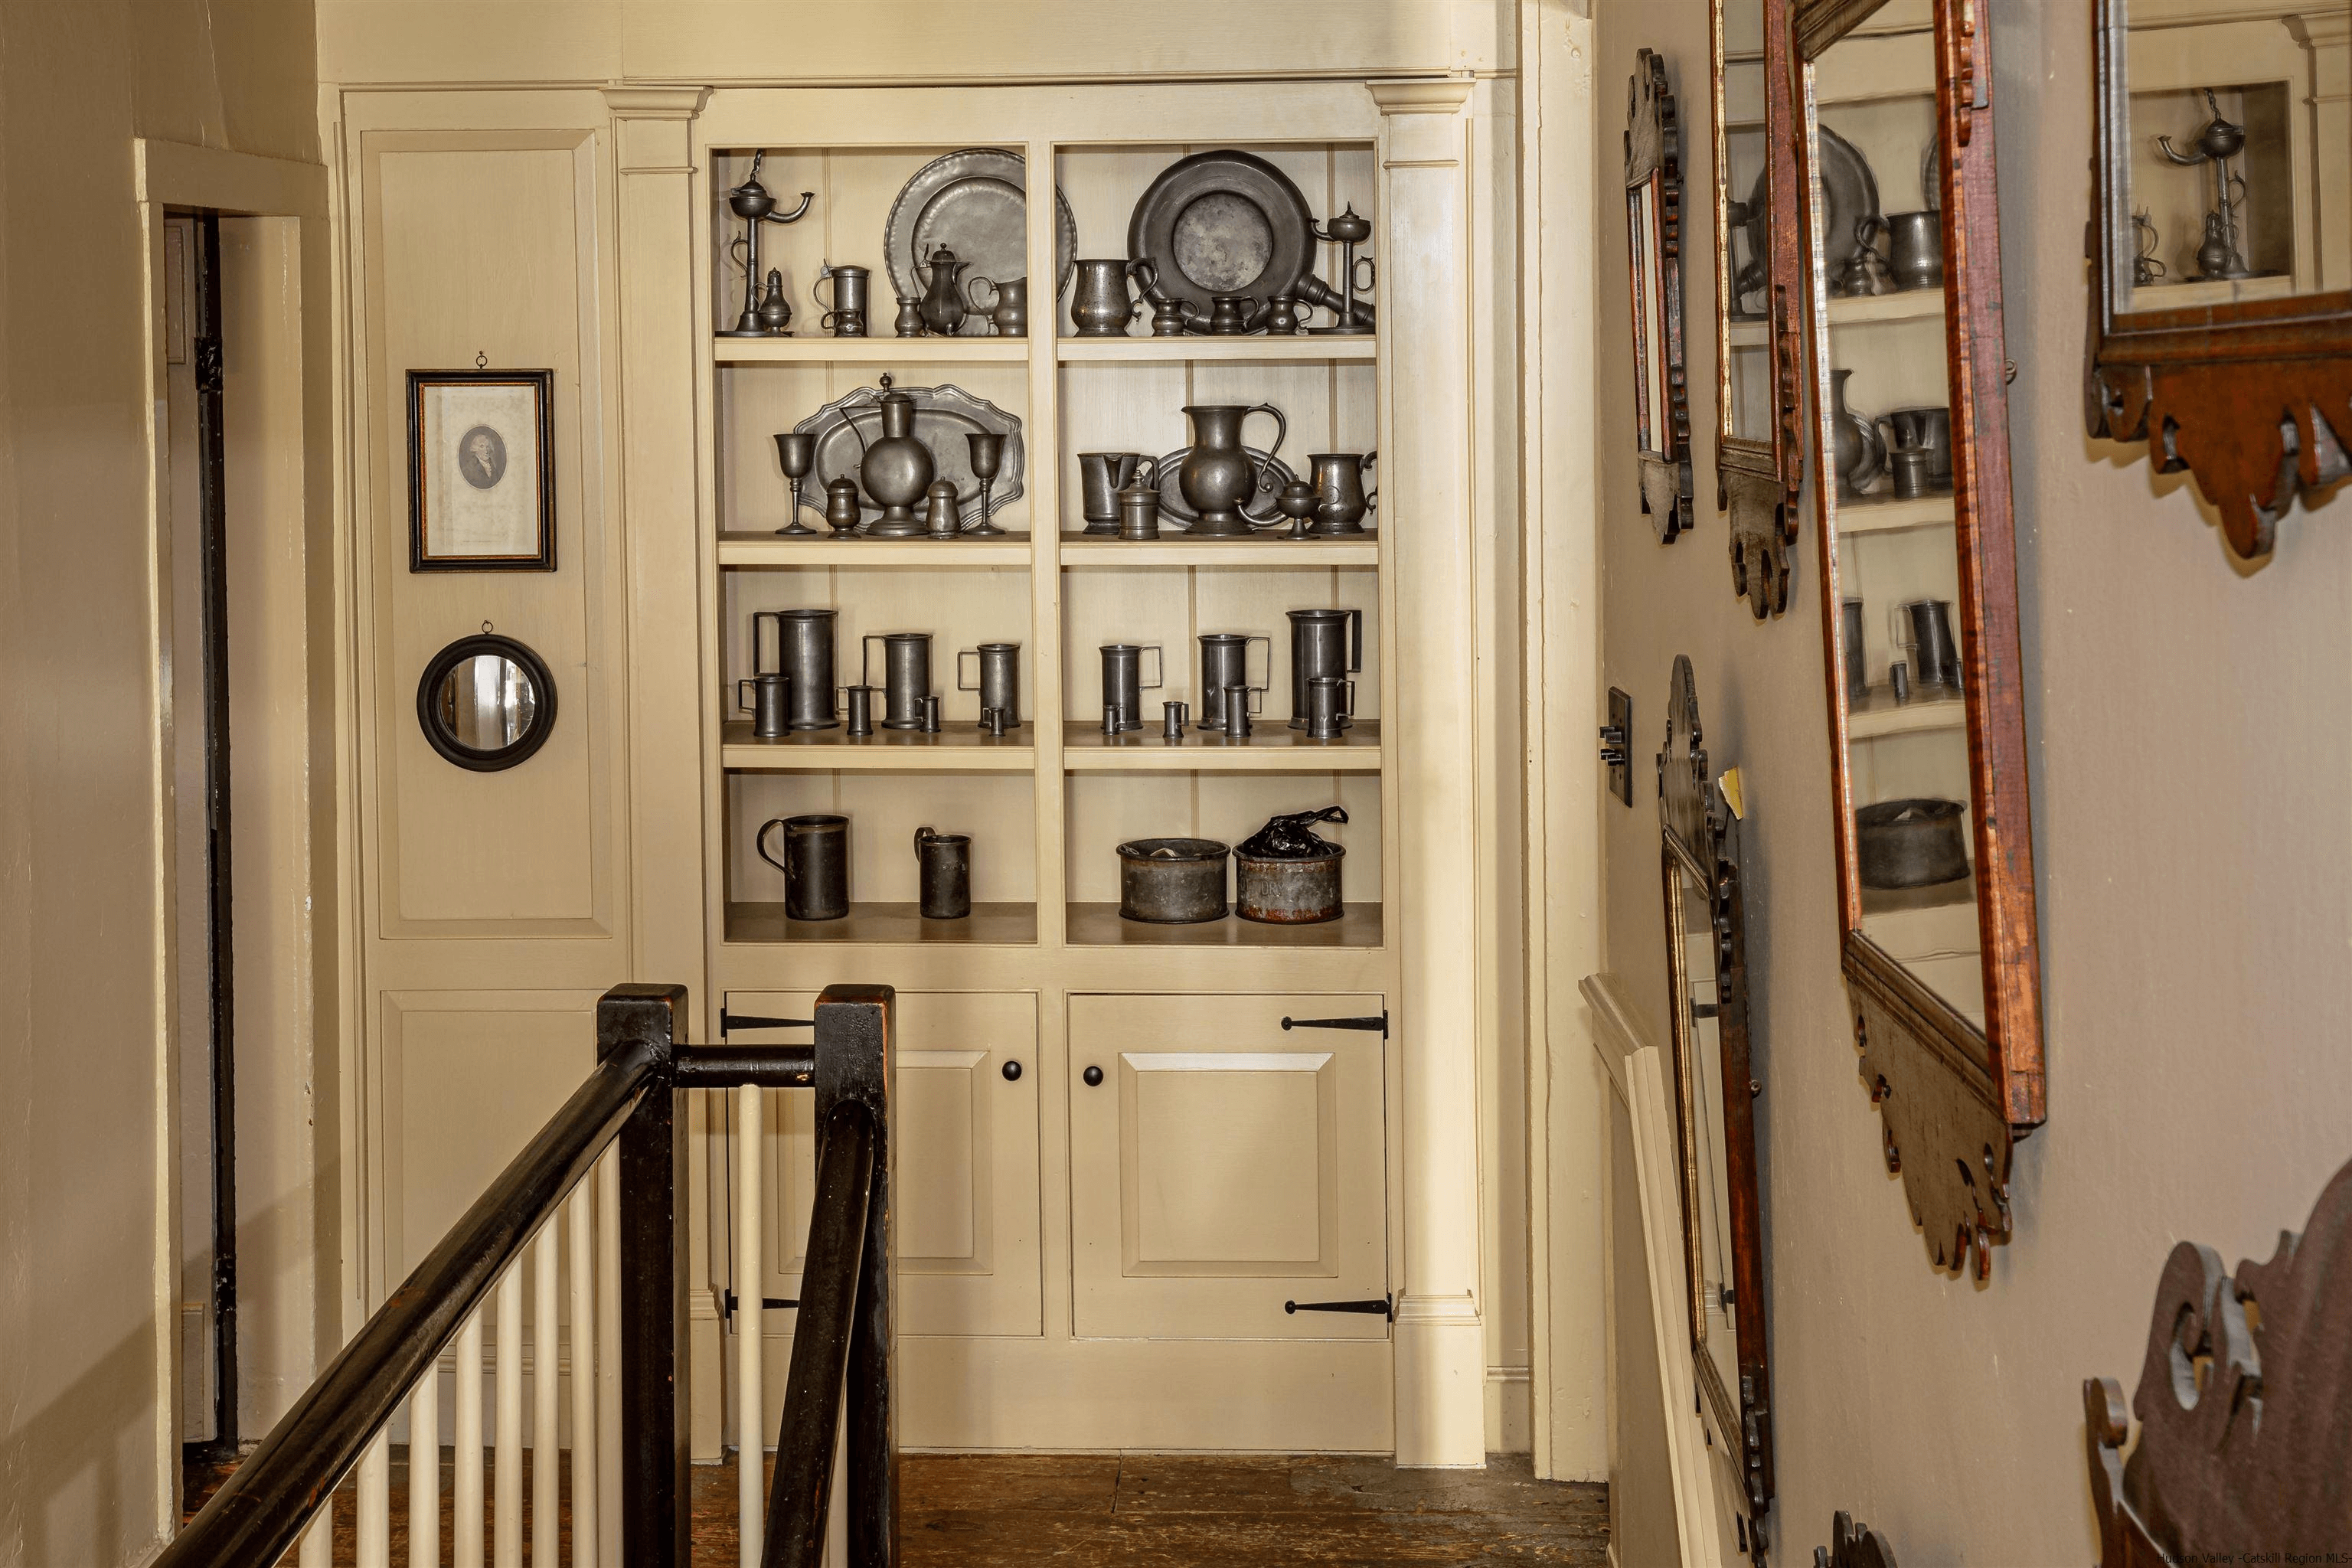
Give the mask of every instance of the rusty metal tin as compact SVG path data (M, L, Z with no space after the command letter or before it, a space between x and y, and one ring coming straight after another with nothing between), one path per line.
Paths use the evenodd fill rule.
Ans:
M1341 898L1341 863L1346 851L1336 845L1328 855L1309 858L1264 858L1235 853L1236 877L1235 911L1242 919L1266 923L1313 923L1339 918L1343 911Z
M1223 841L1178 837L1143 839L1119 844L1117 850L1120 862L1121 918L1147 923L1197 923L1223 918L1227 912L1227 863L1232 852Z

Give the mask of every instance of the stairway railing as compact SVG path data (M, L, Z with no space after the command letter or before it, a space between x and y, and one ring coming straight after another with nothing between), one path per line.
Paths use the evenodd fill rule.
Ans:
M274 1563L299 1542L303 1565L329 1562L333 1491L357 1468L357 1544L362 1568L389 1568L389 1427L406 1402L411 1426L411 1563L439 1562L438 1377L442 1354L457 1343L457 1563L479 1563L482 1523L481 1306L497 1291L495 1560L521 1563L522 1256L537 1242L532 1563L556 1563L557 1271L566 1234L571 1270L572 1563L689 1568L685 1142L674 1114L681 1089L814 1089L819 1173L773 1485L764 1521L748 1505L740 1521L745 1562L815 1568L822 1557L836 1430L846 1430L848 1542L859 1568L887 1568L896 1562L897 1503L887 1134L894 995L888 987L833 985L818 998L813 1046L706 1047L677 1043L687 996L681 986L620 985L597 1005L598 1064L584 1082L372 1317L159 1558L159 1568Z

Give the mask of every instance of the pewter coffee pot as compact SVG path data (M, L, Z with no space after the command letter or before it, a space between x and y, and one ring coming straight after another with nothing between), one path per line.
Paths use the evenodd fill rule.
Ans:
M1360 524L1367 512L1377 508L1377 485L1369 493L1360 482L1364 469L1377 462L1377 451L1360 454L1310 454L1311 479L1318 500L1317 521L1307 531L1313 536L1359 535L1368 532Z
M1288 727L1300 730L1309 728L1311 682L1318 678L1343 677L1360 671L1362 664L1362 613L1360 609L1296 609L1288 612L1292 633L1292 715ZM1343 729L1352 726L1353 688L1350 684L1339 727Z
M1235 538L1250 536L1254 525L1242 510L1259 492L1276 489L1272 464L1286 435L1286 418L1271 403L1250 405L1187 405L1181 410L1192 423L1193 442L1180 464L1179 481L1184 500L1199 515L1188 532L1192 538ZM1245 418L1255 413L1265 413L1276 420L1276 438L1262 461L1252 459L1240 440Z
M919 303L924 325L935 335L955 335L969 313L961 277L969 264L959 259L952 249L943 245L938 247L927 262L917 262L915 270L925 279L926 291Z
M931 663L932 635L924 631L866 635L861 643L861 683L870 687L873 683L868 658L873 643L882 643L885 654L885 717L879 721L882 728L897 731L922 730L924 701L932 695Z

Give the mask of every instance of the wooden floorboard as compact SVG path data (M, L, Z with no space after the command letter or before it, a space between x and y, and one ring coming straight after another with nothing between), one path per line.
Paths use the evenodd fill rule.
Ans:
M1124 1568L1349 1568L1374 1564L1442 1564L1463 1568L1544 1563L1604 1568L1607 1544L1606 1488L1535 1480L1526 1456L1493 1456L1485 1471L1399 1470L1384 1459L1311 1456L1231 1457L1150 1454L908 1456L902 1460L901 1530L904 1568L988 1568L1027 1563L1118 1564ZM733 1465L695 1467L693 1478L695 1568L733 1568L738 1557ZM391 1561L406 1563L406 1455L394 1450ZM355 1562L352 1488L337 1493L335 1563ZM219 1485L227 1468L190 1469L191 1511ZM444 1541L449 1540L452 1464L445 1451L441 1493ZM562 1521L568 1562L568 1494Z

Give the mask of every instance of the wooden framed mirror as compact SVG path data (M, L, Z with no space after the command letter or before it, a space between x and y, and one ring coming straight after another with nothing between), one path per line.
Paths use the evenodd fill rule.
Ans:
M1737 1493L1745 1504L1744 1544L1763 1561L1764 1522L1774 1491L1755 1100L1761 1089L1751 1059L1744 902L1738 859L1738 821L1708 765L1690 659L1678 655L1672 672L1664 743L1657 757L1663 885L1683 1232L1692 1356L1713 1452L1738 1468Z
M1687 372L1685 342L1683 258L1685 232L1679 121L1664 58L1647 48L1638 51L1628 89L1625 168L1638 466L1643 505L1661 542L1671 543L1692 525L1692 474Z
M1788 80L1788 0L1713 0L1712 12L1714 175L1716 211L1717 454L1717 509L1727 513L1733 587L1759 620L1787 609L1802 478L1801 292L1798 178L1789 97L1766 86Z
M2277 522L2301 493L2308 505L2352 468L2352 0L2220 0L2190 8L2159 0L2097 0L2095 30L2095 216L2086 420L2092 436L2148 442L2158 471L2190 470L2239 557L2268 555Z
M1807 185L1805 257L1814 447L1811 463L1822 584L1844 976L1853 1007L1864 1079L1882 1113L1885 1150L1938 1267L1989 1273L1991 1245L2008 1238L2011 1149L2044 1119L2040 976L2011 500L1988 8L1977 0L1795 0L1792 12L1800 157Z

